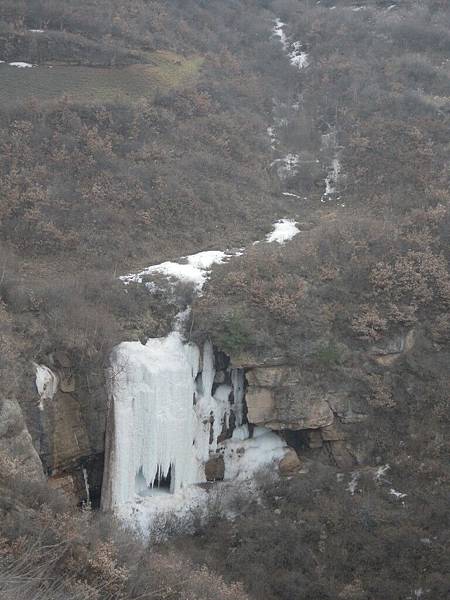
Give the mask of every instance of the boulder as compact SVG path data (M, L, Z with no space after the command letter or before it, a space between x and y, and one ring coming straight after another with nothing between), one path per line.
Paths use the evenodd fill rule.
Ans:
M283 458L279 463L279 469L280 473L284 475L288 475L300 469L301 465L301 462L297 454L294 449L288 448L287 452Z
M349 469L355 466L356 462L355 458L349 450L345 441L335 441L330 443L330 449L332 457L337 467L343 469Z
M209 459L205 466L205 476L207 481L222 481L224 478L225 468L224 459L222 455L218 455Z
M24 477L31 480L44 480L45 478L41 461L33 445L31 437L25 423L21 408L18 402L12 399L0 400L0 456L3 460L5 467L11 466L11 470Z
M59 387L62 392L67 393L71 393L75 392L75 378L73 373L71 369L58 369L59 381Z
M214 378L214 383L217 384L224 384L226 380L226 373L222 370L218 370L220 371L216 371Z

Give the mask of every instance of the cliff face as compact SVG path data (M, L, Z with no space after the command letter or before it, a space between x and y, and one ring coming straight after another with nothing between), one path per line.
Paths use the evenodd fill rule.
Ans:
M84 374L76 373L68 356L60 352L47 356L47 365L34 365L34 378L29 383L29 392L21 403L25 414L30 437L40 458L40 468L47 476L52 486L63 489L77 503L90 501L95 505L99 504L102 477L105 429L106 401L105 378L94 373Z

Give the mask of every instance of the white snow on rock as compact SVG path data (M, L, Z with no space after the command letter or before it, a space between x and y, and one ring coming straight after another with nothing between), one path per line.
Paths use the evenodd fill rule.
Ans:
M356 492L358 488L358 483L360 478L360 474L359 471L355 471L351 474L351 478L349 483L347 487L347 489L350 493L353 496Z
M45 31L41 29L29 29L29 32L34 33L44 33Z
M42 411L44 408L44 401L53 399L58 389L59 379L57 375L44 365L33 363L36 370L36 378L35 382L37 391L40 397L39 406Z
M289 39L284 30L286 24L282 22L279 18L277 18L272 31L274 36L279 38L282 45L283 49L287 54L292 65L300 69L302 69L308 66L308 54L303 50L303 46L300 41L290 42Z
M292 43L292 49L289 54L291 63L292 64L300 69L306 68L309 63L308 59L308 55L303 49L303 45L299 41Z
M182 257L181 262L166 262L148 267L142 271L135 274L129 274L119 278L126 284L133 282L141 284L144 278L155 274L165 275L169 279L173 279L193 284L196 291L199 292L203 287L211 272L211 267L215 264L222 263L240 252L230 253L220 251L204 251L186 257Z
M243 480L253 478L258 471L268 467L272 467L282 459L286 452L286 443L275 433L262 427L256 427L253 432L253 437L249 437L248 425L244 425L234 431L231 439L226 440L224 444L225 480Z
M396 491L393 487L389 491L390 495L394 496L396 499L400 500L405 498L406 496L407 498L407 494Z
M10 61L9 66L20 68L32 68L33 66L32 64L24 62L11 62Z
M273 36L278 37L282 45L284 50L287 51L288 49L288 40L284 30L284 28L286 24L283 22L278 18L277 18L274 25L273 30Z
M267 130L267 134L269 138L270 142L271 149L274 150L276 149L276 145L278 144L278 141L274 127L268 127Z
M300 232L297 226L297 222L295 220L287 219L282 219L274 224L274 229L271 233L266 235L266 242L270 243L275 242L282 244L290 240L294 237Z
M379 466L376 470L374 476L374 480L378 483L384 482L385 481L384 477L386 474L390 469L390 465L386 464L386 465Z
M284 180L291 176L294 176L298 170L298 166L300 162L300 155L293 153L288 153L287 155L281 158L277 159L271 163L271 167L276 166L277 172L278 177L282 180Z

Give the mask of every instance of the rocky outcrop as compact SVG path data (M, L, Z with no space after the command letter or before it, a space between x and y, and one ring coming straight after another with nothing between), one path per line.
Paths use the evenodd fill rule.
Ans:
M326 397L316 388L306 385L297 369L292 367L257 367L247 371L246 375L248 383L246 398L249 422L276 430L293 429L293 430L314 429L328 426L333 423L334 416Z
M378 364L385 367L390 367L405 353L410 352L414 347L416 334L414 330L412 330L407 333L403 333L385 340L383 344L371 347L370 354Z
M89 485L90 499L94 506L99 504L103 473L106 405L106 393L103 369L92 369L88 374L76 370L70 358L66 353L57 351L46 356L41 365L34 364L35 379L29 378L29 385L20 403L33 444L38 457L52 487L63 490L74 502L80 503L88 500L86 479Z
M44 472L40 458L33 445L31 437L26 426L20 405L16 400L10 399L0 400L0 459L8 470L19 475L28 480L44 480Z
M281 474L285 475L289 475L297 471L301 468L301 462L296 452L291 447L286 453L284 457L279 464L279 470Z

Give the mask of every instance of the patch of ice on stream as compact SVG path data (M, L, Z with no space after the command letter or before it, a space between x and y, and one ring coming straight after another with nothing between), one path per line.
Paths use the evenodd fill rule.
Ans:
M165 275L168 279L174 279L193 284L195 291L200 292L209 276L213 265L222 263L228 260L233 256L237 256L240 252L204 251L180 259L181 262L173 262L169 261L159 264L151 266L137 273L121 276L120 279L126 284L133 282L136 283L142 283L145 278L152 275L157 274Z
M279 38L282 45L283 49L287 54L292 65L300 69L302 69L308 66L308 54L305 50L304 52L302 43L299 41L290 42L290 41L284 30L286 24L278 18L275 21L273 29L273 35Z
M243 255L245 248L233 251L204 251L188 256L180 258L178 262L169 261L148 267L142 271L118 277L126 285L133 283L140 283L154 275L164 275L169 282L179 281L192 284L196 293L200 294L211 273L213 265L223 263L234 257ZM273 231L266 235L265 241L283 244L299 233L296 221L289 219L282 219L273 224ZM176 315L179 326L186 321L189 315L189 308ZM151 291L157 287L151 281L148 285ZM257 241L252 244L260 243Z

